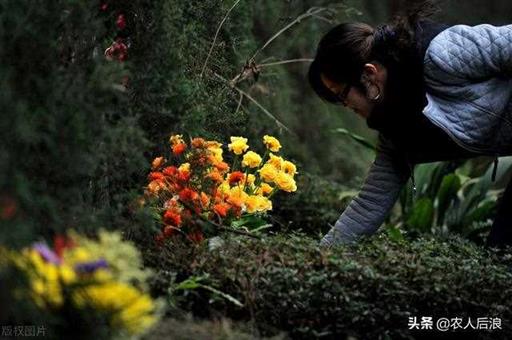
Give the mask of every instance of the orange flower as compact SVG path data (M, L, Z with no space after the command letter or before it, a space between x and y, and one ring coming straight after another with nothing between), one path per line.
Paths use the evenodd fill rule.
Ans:
M174 177L177 173L178 171L176 167L174 166L167 166L169 167L165 167L162 171L162 173L166 176Z
M229 184L232 185L236 184L243 180L245 176L243 172L239 171L234 171L236 172L231 173L229 177Z
M196 200L199 196L197 192L189 188L184 188L184 189L180 191L179 196L180 200L184 202L188 202Z
M226 200L234 206L234 207L241 208L243 203L244 203L241 197L239 196L234 195L230 195Z
M177 227L178 226L182 223L180 214L173 210L167 210L164 214L163 219L164 223L172 225Z
M154 180L150 182L147 187L150 194L154 194L158 193L161 190L165 188L165 187L162 182L162 180Z
M202 192L201 191L200 197L201 195L201 202L203 206L203 207L207 207L208 206L210 202L210 198L209 197L206 193Z
M215 169L216 170L212 170L206 177L211 179L213 181L219 183L223 181L223 178L221 174Z
M214 164L215 168L216 168L220 171L222 172L223 171L227 171L229 169L229 165L227 163L223 162L218 162Z
M154 170L160 168L165 161L163 157L158 157L154 159L152 163L152 169Z
M230 205L224 202L220 202L220 203L215 204L213 208L214 212L216 213L223 218L226 217L228 212L231 207Z
M194 148L202 148L206 147L205 140L202 138L196 138L192 139L191 143Z
M182 154L186 149L186 147L187 147L185 143L179 143L172 146L172 151L174 155L178 156Z
M152 172L148 175L148 179L151 181L159 180L163 180L164 178L164 177L163 173L159 172Z

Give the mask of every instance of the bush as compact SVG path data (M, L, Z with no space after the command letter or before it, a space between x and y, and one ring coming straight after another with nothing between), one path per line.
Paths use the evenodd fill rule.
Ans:
M21 246L29 243L39 236L49 237L70 227L93 229L102 224L111 226L122 215L138 172L145 167L143 151L148 145L134 113L127 108L128 99L121 82L127 71L123 64L106 61L102 51L112 42L106 39L111 33L106 27L97 2L85 1L57 1L7 0L0 3L0 104L2 111L0 122L0 199L1 223L0 242Z
M420 316L473 318L485 316L501 318L503 330L490 333L477 333L480 338L504 338L511 333L512 310L508 302L512 297L510 264L512 259L482 249L454 235L442 240L427 239L394 242L384 235L365 240L354 246L344 246L322 251L317 248L317 240L298 234L288 236L270 236L258 241L230 236L221 248L209 251L205 245L198 248L183 244L171 244L162 252L153 251L146 254L146 263L159 271L153 282L153 290L160 294L167 294L177 310L191 311L198 317L227 317L237 320L254 320L259 331L264 335L271 335L283 330L294 338L354 336L361 339L390 338L408 338L431 334L407 330L408 317ZM235 300L244 304L239 307Z
M284 335L279 335L269 338L260 337L253 334L252 333L250 324L244 324L234 323L228 319L215 320L211 321L203 320L195 320L189 315L182 318L168 318L164 320L151 332L143 339L150 340L166 339L181 340L187 340L191 339L198 340L240 340L263 339L279 340L285 338Z

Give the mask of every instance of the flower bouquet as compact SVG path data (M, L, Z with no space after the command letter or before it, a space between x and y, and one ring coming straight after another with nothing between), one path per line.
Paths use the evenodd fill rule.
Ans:
M12 295L25 302L30 300L37 310L41 311L58 325L72 325L84 332L126 337L134 337L143 333L157 321L157 305L145 291L147 289L145 281L150 273L146 270L141 269L142 263L139 252L131 243L122 241L119 233L100 231L98 240L92 240L72 232L69 236L56 236L53 248L42 242L36 243L31 247L16 251L0 248L0 270L9 266L26 278L26 284L16 288ZM61 332L58 326L52 332Z
M269 226L264 218L266 212L272 209L272 196L278 191L293 192L297 190L295 177L297 170L293 163L277 155L282 146L275 137L266 135L262 138L266 153L262 156L254 151L248 151L247 139L242 137L231 137L231 142L227 146L233 163L229 164L223 157L223 145L216 141L208 141L202 138L193 138L187 144L181 135L172 135L169 141L170 145L168 158L161 156L154 159L152 163L152 170L148 175L149 182L145 191L145 202L153 209L162 227L155 240L160 244L173 235L182 235L193 242L199 243L207 236L217 235L220 231L231 231L248 234L253 234Z

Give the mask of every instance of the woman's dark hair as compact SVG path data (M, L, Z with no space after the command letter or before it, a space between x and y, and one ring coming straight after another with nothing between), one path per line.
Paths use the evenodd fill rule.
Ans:
M321 40L318 46L316 56L309 69L308 76L310 84L315 91L322 99L333 103L338 101L337 96L325 86L321 79L321 73L332 81L357 87L364 92L364 88L360 82L361 75L365 64L372 61L378 61L389 69L400 66L406 67L406 63L411 62L417 53L417 44L415 38L415 28L418 21L433 14L437 9L432 1L422 1L421 3L411 6L394 18L391 24L381 25L375 28L365 23L343 23L331 29Z

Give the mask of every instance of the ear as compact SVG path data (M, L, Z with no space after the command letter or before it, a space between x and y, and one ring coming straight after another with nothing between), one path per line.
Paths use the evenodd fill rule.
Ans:
M366 63L363 67L362 80L370 81L370 82L374 83L377 81L379 70L376 64L370 63Z

